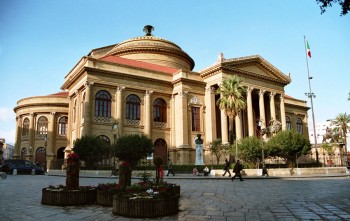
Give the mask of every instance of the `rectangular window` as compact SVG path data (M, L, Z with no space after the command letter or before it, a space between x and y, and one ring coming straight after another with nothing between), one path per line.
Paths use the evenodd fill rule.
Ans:
M192 113L192 131L200 131L200 108L198 107L191 107Z

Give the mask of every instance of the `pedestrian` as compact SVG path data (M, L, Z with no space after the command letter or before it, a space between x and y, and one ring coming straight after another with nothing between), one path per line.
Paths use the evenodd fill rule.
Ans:
M226 173L228 173L230 178L231 176L231 174L229 170L230 168L230 163L227 158L225 158L225 162L224 171L225 171L223 175L221 176L225 176Z
M244 181L242 178L241 174L241 170L243 169L242 165L238 159L237 162L234 167L233 172L236 174L231 178L232 182L236 176L238 176L240 180L240 181Z
M198 176L199 175L199 171L198 171L197 167L194 167L193 171L192 172L193 177L194 176Z
M175 175L175 174L173 170L173 165L169 157L168 162L168 171L166 176L167 176L171 173L174 177Z

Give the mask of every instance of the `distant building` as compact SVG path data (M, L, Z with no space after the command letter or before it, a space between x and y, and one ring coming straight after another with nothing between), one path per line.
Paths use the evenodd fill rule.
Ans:
M220 96L217 92L220 84L231 75L238 75L247 87L247 109L243 110L235 120L235 130L232 135L238 139L250 136L256 136L259 132L259 119L263 122L263 128L272 119L281 121L283 130L294 129L308 138L307 110L306 101L293 98L285 94L285 86L292 82L290 76L283 73L259 55L226 59L220 54L218 60L212 65L200 71L193 71L195 61L175 43L152 35L149 28L147 35L129 39L120 43L91 50L87 55L82 57L66 76L61 89L65 92L44 96L23 98L14 109L17 121L15 152L14 156L18 158L33 158L37 162L47 163L47 168L52 167L53 163L64 158L63 154L71 151L74 140L85 135L92 135L100 138L109 143L113 142L112 125L118 121L120 136L131 134L144 134L154 142L154 155L162 157L165 163L169 157L175 164L194 164L196 155L194 140L198 133L202 135L204 150L204 163L209 165L211 158L208 144L219 137L225 143L229 141L228 119L224 111L219 109L216 103Z

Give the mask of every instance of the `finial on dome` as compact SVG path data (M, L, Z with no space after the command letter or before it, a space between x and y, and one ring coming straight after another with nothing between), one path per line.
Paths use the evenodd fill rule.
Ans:
M154 27L150 25L146 25L145 27L144 25L143 31L147 34L144 36L152 36L152 33L151 33L154 29Z

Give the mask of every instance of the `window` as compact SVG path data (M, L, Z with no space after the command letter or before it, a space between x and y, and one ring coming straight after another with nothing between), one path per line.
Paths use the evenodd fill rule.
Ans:
M154 102L153 113L154 111L154 121L157 122L167 122L167 105L164 99L160 98L157 98Z
M95 116L98 117L103 117L110 118L111 116L111 96L109 92L105 91L100 91L96 94L95 103Z
M298 117L296 122L297 132L301 134L303 133L303 124L301 119L299 118Z
M139 97L133 94L131 95L129 95L126 100L126 119L131 120L140 120L140 102L141 104Z
M59 120L58 125L58 135L62 136L66 136L67 134L67 133L68 117L64 116L65 117L61 117Z
M192 113L192 131L200 131L200 108L198 107L191 107Z
M43 138L47 136L48 126L48 121L46 117L42 116L38 119L37 126L37 134L39 137L43 137Z
M28 137L29 135L29 126L30 122L28 118L25 118L23 122L22 131L22 136L24 137Z
M97 137L102 140L104 142L109 145L111 144L110 141L110 140L107 136L103 135L101 135Z
M286 126L287 130L291 130L291 121L289 117L287 115L286 118Z

